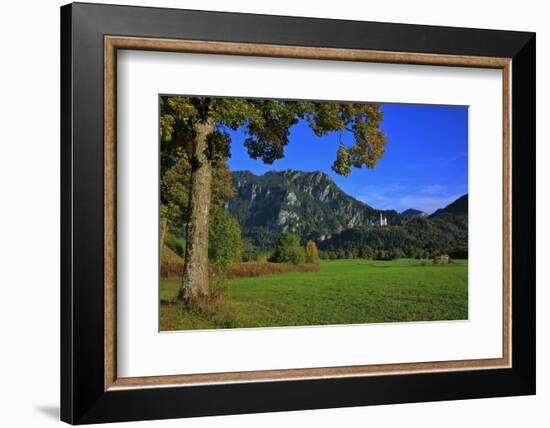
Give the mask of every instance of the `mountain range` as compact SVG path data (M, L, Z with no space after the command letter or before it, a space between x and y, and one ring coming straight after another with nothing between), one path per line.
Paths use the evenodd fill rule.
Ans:
M379 210L348 195L338 187L331 177L322 172L306 172L290 169L283 171L272 171L259 176L247 171L236 171L231 174L236 195L226 201L226 208L239 222L244 240L250 248L268 250L273 248L280 232L295 232L303 240L314 239L321 248L331 248L341 241L342 236L347 236L348 240L356 236L368 234L372 242L362 244L375 248L379 248L398 245L394 242L390 245L386 239L381 239L389 234L400 235L403 245L414 245L432 250L440 246L467 248L467 230L468 196L464 195L448 206L437 211L430 216L424 212L412 208L400 213L394 210ZM434 229L443 229L437 239L426 242L415 231L423 231L433 239ZM426 231L428 225L430 230Z

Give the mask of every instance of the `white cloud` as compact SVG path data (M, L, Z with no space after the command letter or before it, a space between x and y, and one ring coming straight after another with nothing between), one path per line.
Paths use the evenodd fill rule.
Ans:
M434 185L429 185L422 188L420 190L421 193L432 194L439 194L443 192L447 189L447 186L439 184L432 184Z
M353 197L375 208L384 210L391 209L401 212L410 208L421 210L429 214L452 203L466 192L457 193L461 189L454 188L450 189L449 186L438 184L427 185L421 187L409 186L399 183L390 183L385 185L367 185L362 187L359 192L352 194Z
M382 207L379 206L381 204L387 204L396 200L396 196L395 193L403 191L405 186L398 184L388 184L386 185L368 185L362 188L354 197L363 202L370 205L376 205L376 203L380 209L386 209L386 206Z

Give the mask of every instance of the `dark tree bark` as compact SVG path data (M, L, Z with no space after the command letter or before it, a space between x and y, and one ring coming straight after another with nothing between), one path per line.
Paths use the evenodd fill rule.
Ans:
M210 294L209 283L208 256L208 233L211 198L212 166L206 155L207 143L207 137L213 130L213 122L208 122L195 124L194 129L195 137L193 147L192 170L189 203L189 219L186 232L186 240L185 263L181 286L178 298L185 300L200 297L206 297Z

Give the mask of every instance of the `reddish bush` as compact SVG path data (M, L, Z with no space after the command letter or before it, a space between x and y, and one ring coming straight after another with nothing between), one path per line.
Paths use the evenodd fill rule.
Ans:
M319 272L319 265L311 263L296 265L283 263L261 262L243 262L232 264L227 272L227 278L237 278L252 277L276 274L281 274L293 272ZM162 278L175 277L181 277L183 273L183 265L180 263L161 263L160 270L160 275Z
M261 262L244 262L242 263L234 263L229 269L227 273L228 277L232 278L253 277L266 275L281 274L292 272L319 272L319 266L315 264L310 263L295 265L283 263Z
M182 276L183 272L183 264L181 263L161 263L160 268L160 275L162 278L175 277Z

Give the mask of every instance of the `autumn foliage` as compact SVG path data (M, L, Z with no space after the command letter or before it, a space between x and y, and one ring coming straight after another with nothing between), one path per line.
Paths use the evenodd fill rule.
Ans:
M261 262L245 262L241 263L236 263L231 266L228 271L227 274L229 278L233 278L254 277L266 275L290 273L291 272L318 272L320 267L316 264L308 263L297 265L285 263Z
M309 240L306 245L306 263L319 264L320 257L319 254L317 247L314 241L310 240Z

